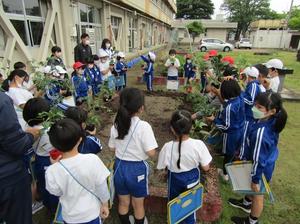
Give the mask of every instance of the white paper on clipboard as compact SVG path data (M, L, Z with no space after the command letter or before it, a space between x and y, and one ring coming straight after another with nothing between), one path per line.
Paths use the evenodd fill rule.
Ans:
M251 176L252 164L250 163L243 163L241 164L237 164L226 166L226 169L231 180L231 181L233 188L234 191L252 191L251 186Z
M179 86L179 84L178 80L167 80L167 89L170 90L178 90Z

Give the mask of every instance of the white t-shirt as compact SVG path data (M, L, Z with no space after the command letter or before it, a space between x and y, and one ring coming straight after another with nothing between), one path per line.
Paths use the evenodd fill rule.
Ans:
M198 167L199 165L204 166L208 165L212 161L212 157L209 152L209 151L203 141L190 138L182 142L181 147L181 156L180 165L181 169L178 169L177 165L177 161L179 156L178 146L179 142L173 141L166 143L160 151L158 160L157 169L165 169L166 167L172 172L179 173L189 171L193 169Z
M139 117L135 116L131 118L131 126L128 134L124 138L123 140L117 139L116 138L118 135L117 129L112 125L111 132L109 142L109 147L115 149L116 157L122 160L131 161L142 161L148 159L146 152L157 148L158 146L152 128L148 122L140 120ZM124 155L124 153L127 143L128 146ZM135 128L134 134L132 133ZM129 141L132 134L130 142Z
M174 66L170 65L172 64L172 60L170 58L168 59L167 60L165 64L166 67L168 67L168 74L166 75L174 77L178 76L178 68L180 67L180 63L178 59L176 58L174 58Z
M50 193L59 197L59 200L62 206L62 215L65 222L70 223L82 223L91 221L99 217L101 203L97 198L85 189L78 183L74 179L59 162L58 162L48 167L45 174L46 182L46 188ZM67 159L62 159L61 162L82 185L97 195L103 203L107 202L109 198L109 193L106 180L110 173L98 156L91 154L79 154L75 156Z
M39 138L35 141L33 145L33 149L34 149L36 154L40 156L50 156L49 152L55 148L51 145L48 134L47 135L48 130L45 130ZM39 129L43 129L43 126L39 125L37 125L33 127Z
M22 88L10 87L8 92L6 92L8 96L10 96L13 101L15 106L19 106L26 103L29 99L33 98L33 97L32 93L27 90Z
M276 77L272 77L270 80L270 88L271 88L273 92L277 93L278 91L279 86L280 82L279 76L274 76Z
M102 75L102 77L103 81L108 80L106 79L113 74L111 72L110 69L108 73L104 75L102 72L103 71L109 69L110 65L109 63L110 63L108 59L106 62L107 63L102 63L100 60L99 65L99 69Z

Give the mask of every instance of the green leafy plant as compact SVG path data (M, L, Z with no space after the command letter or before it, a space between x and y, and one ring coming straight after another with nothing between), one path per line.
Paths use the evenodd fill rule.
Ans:
M48 130L55 122L64 118L65 117L63 111L56 107L52 107L49 112L43 112L38 115L39 120L40 119L42 119L45 121L42 123L43 129L44 130Z
M195 38L200 35L200 34L204 32L204 29L202 23L197 21L195 21L193 22L188 24L187 27L188 31L192 37L193 41L193 45L194 44Z
M102 95L103 101L108 102L112 97L114 93L114 91L113 90L109 88L107 79L105 82L104 80L104 83L101 88L100 95L101 97Z

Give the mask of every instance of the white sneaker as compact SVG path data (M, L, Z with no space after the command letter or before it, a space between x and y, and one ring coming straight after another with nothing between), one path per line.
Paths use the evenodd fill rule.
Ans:
M227 182L229 181L229 177L227 173L226 176L223 171L223 169L218 168L218 173L226 183Z
M135 220L133 215L130 215L129 218L131 224L135 224ZM148 224L148 220L147 219L145 215L144 224Z
M44 206L42 202L35 201L37 202L33 202L32 205L32 214L34 214L44 208Z

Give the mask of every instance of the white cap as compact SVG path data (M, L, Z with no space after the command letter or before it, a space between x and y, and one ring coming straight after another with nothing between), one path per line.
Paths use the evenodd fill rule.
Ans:
M265 64L266 67L268 68L283 69L283 62L281 60L277 59L272 59L270 60L266 63Z
M43 72L47 74L51 73L51 66L45 66L43 69L42 68Z
M155 61L156 57L157 56L153 53L155 52L149 52L148 54L151 60L154 61Z
M244 74L251 77L258 78L259 74L259 72L257 68L253 67L248 67L243 70L242 74Z
M55 66L55 68L59 74L64 74L68 72L63 68L60 66Z
M99 56L100 58L105 57L109 57L108 53L104 50L102 49L100 49L99 52Z
M117 56L123 58L125 58L125 56L124 52L118 52Z

